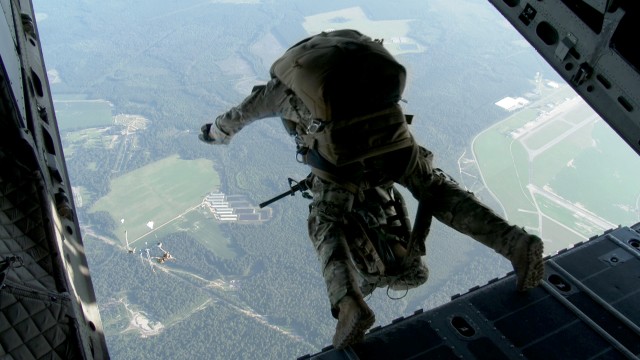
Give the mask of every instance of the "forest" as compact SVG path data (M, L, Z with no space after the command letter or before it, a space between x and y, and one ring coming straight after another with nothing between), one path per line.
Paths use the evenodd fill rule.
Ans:
M135 146L116 143L114 148L91 146L75 152L66 160L72 184L87 189L89 203L78 210L110 355L115 359L290 358L316 352L329 343L335 327L317 261L306 232L307 200L295 195L273 204L274 219L262 225L220 224L221 229L239 255L232 259L219 258L182 230L157 240L177 259L160 265L110 244L116 224L107 212L88 213L91 203L109 193L111 180L122 174L177 153L183 160L211 159L225 192L246 195L256 204L287 190L286 177L302 179L310 170L295 160L295 146L277 118L258 121L237 134L229 146L211 146L198 142L199 127L243 99L250 87L237 84L266 82L270 65L250 49L267 34L273 35L284 49L307 35L301 26L304 16L359 5L372 20L413 19L410 36L427 49L425 53L399 56L409 71L405 110L416 116L411 129L420 143L436 153L436 165L457 176L457 160L477 133L506 115L493 103L505 96L529 92L536 71L552 72L534 57L534 51L522 47L515 31L502 31L496 12L481 0L466 0L464 6L452 8L447 1L437 1L428 6L423 1L411 1L400 7L385 1L270 1L258 3L145 1L129 2L122 0L103 2L75 0L61 3L34 0L35 10L48 16L38 23L47 69L56 69L62 82L51 85L54 96L81 94L88 99L103 99L113 103L113 113L142 115L150 122L146 130L135 133ZM488 250L436 222L427 245L431 277L428 284L392 301L381 288L368 300L376 312L378 326L422 308L432 308L446 302L449 297L508 272L508 264ZM130 325L131 311L143 313L152 321L165 326L157 335L144 335ZM107 128L106 135L118 135L122 130L115 126ZM125 162L117 157L122 146L127 146ZM219 280L228 287L212 286Z

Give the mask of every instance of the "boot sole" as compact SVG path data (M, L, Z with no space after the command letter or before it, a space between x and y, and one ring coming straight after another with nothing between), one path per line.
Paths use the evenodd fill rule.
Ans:
M525 291L538 286L541 282L544 276L543 249L543 242L539 239L530 243L527 252L527 257L528 265L523 278L518 280L518 291Z
M335 334L333 344L336 349L342 349L352 344L362 341L365 333L375 322L375 317L374 313L368 309L363 309L356 315L351 318L351 323L341 332L339 337L337 333Z

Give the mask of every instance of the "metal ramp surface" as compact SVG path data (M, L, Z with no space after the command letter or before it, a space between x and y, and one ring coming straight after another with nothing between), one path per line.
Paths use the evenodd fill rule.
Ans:
M515 277L513 273L472 290L465 294L454 296L451 302L428 311L418 311L411 316L397 319L389 325L371 329L364 342L342 351L329 347L314 355L306 355L298 359L453 359L457 358L472 359L637 359L640 355L640 314L637 310L640 304L640 223L632 227L619 227L546 259L545 264L545 279L542 285L526 293L515 292Z

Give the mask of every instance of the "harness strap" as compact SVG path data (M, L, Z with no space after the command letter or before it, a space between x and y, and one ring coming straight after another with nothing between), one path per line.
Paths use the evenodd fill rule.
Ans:
M410 260L410 259L426 255L426 244L425 244L431 225L432 219L432 215L427 204L420 200L416 213L414 225L407 248L408 253L406 259Z
M360 197L361 190L360 186L352 182L344 180L344 179L337 176L329 172L312 166L311 171L312 173L317 176L324 180L329 181L344 187L347 190Z

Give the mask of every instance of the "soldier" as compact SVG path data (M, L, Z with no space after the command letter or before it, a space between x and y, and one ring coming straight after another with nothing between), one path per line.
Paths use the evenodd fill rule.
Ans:
M401 273L421 268L420 256L425 255L425 243L432 217L490 247L510 261L516 273L518 291L525 291L540 284L543 274L543 244L540 238L506 222L440 170L433 168L433 153L416 143L408 128L409 117L404 115L398 103L404 90L406 71L382 45L382 40L374 40L354 30L338 30L316 35L303 40L286 51L271 67L271 80L265 85L255 87L250 95L240 103L201 128L200 140L213 144L228 144L231 138L245 126L258 119L279 116L290 134L296 137L299 158L309 165L314 176L311 185L313 198L308 219L308 232L321 264L333 315L338 319L332 345L337 348L343 348L363 339L365 332L375 323L375 316L364 300L356 269L349 256L350 246L355 240L349 237L347 214L352 213L354 202L366 201L366 191L379 187L390 189L394 182L406 187L419 202L414 226L407 246L402 253ZM417 284L426 279L426 272L416 270Z

